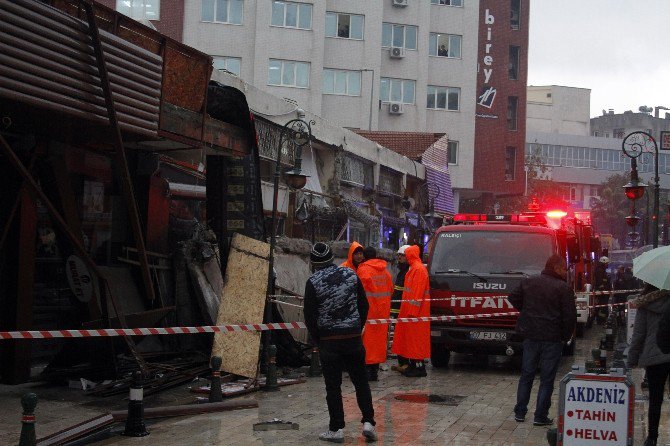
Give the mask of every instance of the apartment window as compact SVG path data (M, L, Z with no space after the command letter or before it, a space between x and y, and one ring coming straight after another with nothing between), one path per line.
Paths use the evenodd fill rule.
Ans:
M519 67L520 59L519 61L520 50L520 46L509 46L509 80L517 80L519 75Z
M515 180L516 156L516 148L512 147L507 147L505 150L505 181L511 181Z
M415 96L415 80L409 80L386 78L381 78L380 95L380 100L383 102L399 102L407 104L414 104Z
M360 96L361 92L361 72L359 71L336 70L330 69L324 69L323 76L323 93L327 94L355 96Z
M448 164L454 165L457 164L459 143L458 141L448 141L448 154L447 152L448 160Z
M512 29L518 30L520 26L520 0L511 0L511 8L510 25Z
M160 0L116 0L116 10L119 12L136 20L160 20Z
M463 6L463 0L431 0L431 4L440 5L455 6L459 6L459 7Z
M361 40L363 39L364 25L364 15L358 15L346 14L331 12L326 12L326 37L335 37Z
M615 138L622 139L625 137L625 129L621 128L616 128L613 130L613 134Z
M312 15L312 5L305 3L296 3L280 1L273 1L272 8L272 18L271 22L272 26L302 29L311 29Z
M518 102L518 98L511 95L508 99L507 119L508 125L508 130L517 130L517 116Z
M232 24L242 24L243 20L243 0L202 0L201 19L205 22L212 22Z
M383 23L382 28L382 47L401 47L407 49L416 50L417 46L417 27L415 26L391 24L392 23Z
M450 87L428 86L427 89L427 108L432 109L436 109L458 111L460 106L460 88Z
M270 59L269 64L268 85L293 87L302 88L309 88L309 81L310 63L302 62Z
M237 76L241 75L240 74L241 66L241 59L233 57L213 57L213 68L216 70L223 70L231 73Z
M434 56L457 58L461 58L461 46L462 36L458 35L430 33L429 40L429 55Z

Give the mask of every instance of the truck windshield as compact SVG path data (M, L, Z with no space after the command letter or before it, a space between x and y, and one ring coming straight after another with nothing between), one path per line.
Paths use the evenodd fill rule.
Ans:
M553 238L550 234L495 231L469 231L457 232L441 232L435 246L430 267L430 274L437 274L459 270L480 274L502 273L539 274L543 268L548 257L555 252Z

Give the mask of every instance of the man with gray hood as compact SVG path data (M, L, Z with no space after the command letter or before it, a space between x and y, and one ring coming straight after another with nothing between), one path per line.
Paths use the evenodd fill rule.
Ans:
M644 446L656 446L665 384L670 376L670 354L664 354L660 349L657 343L657 336L659 325L664 313L670 311L670 290L660 290L650 287L647 293L635 299L632 303L637 309L631 343L628 354L628 367L645 367L649 386L648 433Z

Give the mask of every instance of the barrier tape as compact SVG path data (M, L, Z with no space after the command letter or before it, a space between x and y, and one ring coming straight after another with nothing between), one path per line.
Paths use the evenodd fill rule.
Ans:
M274 330L303 329L307 328L304 322L284 322L280 323L233 325L224 325L189 327L145 328L111 329L65 330L12 331L0 332L0 340L15 339L40 339L63 338L107 337L188 334L211 333L258 332ZM457 320L467 320L519 315L518 310L508 312L497 312L480 314L436 316L408 318L371 319L366 322L372 325L395 324L400 322L405 323L428 322L445 322ZM590 306L589 308L609 307L626 305L627 303L610 304Z

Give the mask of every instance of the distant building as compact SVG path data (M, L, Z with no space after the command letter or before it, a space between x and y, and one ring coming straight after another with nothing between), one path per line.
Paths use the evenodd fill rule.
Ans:
M484 195L490 205L494 196L521 194L523 190L523 144L525 140L525 118L529 15L529 0L431 0L339 1L179 0L174 2L101 0L134 18L147 21L163 32L214 57L214 67L237 75L250 84L276 96L285 98L339 126L355 129L444 133L449 129L449 140L452 144L449 168L455 191L456 207L461 196L468 198ZM182 23L181 33L167 31L174 21Z

